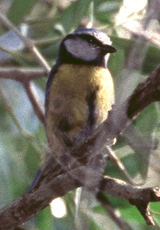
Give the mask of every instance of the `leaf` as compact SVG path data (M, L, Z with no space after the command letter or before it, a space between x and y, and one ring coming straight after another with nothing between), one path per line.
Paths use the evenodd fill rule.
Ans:
M38 0L29 0L25 1L21 0L14 0L9 10L8 14L8 18L13 24L18 25L23 19L30 11L34 5Z
M156 103L153 103L150 105L141 112L137 118L135 123L138 129L142 132L146 134L150 134L154 131L155 131L156 128L158 124L159 117L158 113L158 109Z
M115 45L113 42L112 46L116 48L118 52L113 55L113 54L110 56L109 61L109 65L108 63L109 68L111 71L113 77L115 81L119 80L120 76L119 75L120 72L124 66L125 62L125 54L124 50L118 47L116 43ZM111 39L112 41L112 38Z

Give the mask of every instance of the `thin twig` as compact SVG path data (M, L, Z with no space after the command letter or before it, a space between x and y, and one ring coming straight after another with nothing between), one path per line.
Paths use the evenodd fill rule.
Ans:
M29 81L22 81L22 83L24 87L29 98L35 112L35 113L38 117L40 121L44 124L45 120L44 122L44 108L41 103L35 90L36 89L34 89L32 84L33 84L31 80Z
M127 170L126 170L124 165L123 164L119 159L111 148L110 146L106 146L106 149L108 153L111 158L115 163L123 174L128 182L133 185L137 185L133 180L129 174L128 174Z
M0 19L2 24L14 32L24 43L27 47L34 55L41 65L43 66L47 73L50 71L50 67L43 56L42 55L39 51L37 47L26 37L24 37L18 29L5 17L1 11L0 12Z

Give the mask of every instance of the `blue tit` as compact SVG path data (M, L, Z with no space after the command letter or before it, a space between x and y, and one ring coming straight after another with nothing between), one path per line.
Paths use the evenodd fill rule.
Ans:
M79 147L96 128L106 119L114 101L114 87L111 75L107 68L107 64L109 53L113 53L117 50L111 46L111 42L108 36L99 30L93 29L79 29L68 35L64 38L60 45L57 61L49 76L46 91L45 117L46 125L46 132L50 148L54 145L54 135L57 137L66 150Z
M64 38L60 44L59 51L55 66L52 69L49 75L46 89L45 112L45 125L49 146L52 149L55 144L56 138L61 144L66 152L81 146L84 142L103 121L107 119L108 113L114 103L114 86L112 77L107 67L107 63L110 53L116 52L116 49L111 44L110 38L104 33L96 29L90 28L83 28L75 31Z

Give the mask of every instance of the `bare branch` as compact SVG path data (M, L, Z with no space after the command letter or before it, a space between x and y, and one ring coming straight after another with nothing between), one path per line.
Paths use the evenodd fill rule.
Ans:
M146 203L158 201L160 201L160 187L148 188L142 188L138 186L133 186L123 181L123 180L112 178L108 176L104 176L104 178L101 185L100 191L106 192L108 194L127 200L133 204L134 200L141 200Z
M155 101L160 101L160 66L158 66L152 73L150 76L146 81L139 84L132 95L129 100L128 116L132 119L141 111L151 103Z
M46 71L42 69L38 68L26 68L11 67L7 68L0 68L0 78L16 80L21 81L29 80L34 79L40 78L46 76L47 76Z
M0 229L7 230L14 227L18 226L32 217L37 213L44 208L54 199L60 196L64 195L68 192L82 185L78 180L74 180L71 174L76 176L82 180L82 179L86 177L86 167L82 167L77 169L72 170L68 173L63 174L49 181L45 178L42 185L36 190L31 193L26 194L20 197L0 210ZM156 201L160 201L160 188L140 188L132 186L128 184L123 181L105 176L100 187L100 191L102 191L117 197L122 198L127 200L138 207L138 201L145 204L146 203ZM91 186L91 182L88 186L91 188L95 187L99 188L99 184L93 183ZM96 178L93 171L92 178L93 178L92 183ZM146 222L150 225L151 223Z
M127 200L133 205L135 205L142 215L148 225L155 225L154 222L154 221L150 213L148 208L149 202L151 202L160 201L160 187L151 188L147 188L135 187L128 184L123 181L118 179L114 179L107 176L105 176L103 182L102 182L100 190L107 193L108 194Z
M40 45L51 44L61 41L63 38L63 36L59 37L53 38L47 38L35 40L32 40L32 43L35 45Z
M32 217L42 209L44 208L55 198L62 196L71 190L81 185L78 182L74 181L72 177L68 176L67 172L65 175L61 175L47 183L47 187L40 186L39 189L31 193L26 194L18 198L14 201L2 209L0 211L0 229L7 230L17 226L22 223L26 221ZM79 170L75 169L73 173L75 173L80 176L84 176L83 170ZM83 174L78 174L81 172Z

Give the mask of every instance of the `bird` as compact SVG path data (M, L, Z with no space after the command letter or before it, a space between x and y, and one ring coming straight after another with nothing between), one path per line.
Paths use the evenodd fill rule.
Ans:
M58 140L65 152L70 152L74 149L78 149L99 126L102 122L106 120L114 102L114 84L113 79L107 67L107 64L110 53L116 52L116 49L112 45L110 38L103 32L97 29L91 28L80 28L69 34L61 41L56 62L49 75L46 87L45 102L45 129L49 147L51 150L56 144L56 139ZM38 172L36 178L33 182L29 190L29 191L37 186L44 177L46 166L42 166ZM60 158L58 151L57 152L56 158Z

